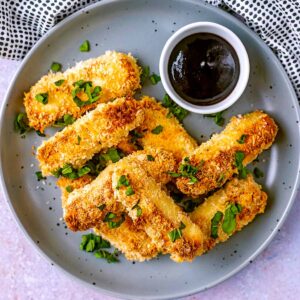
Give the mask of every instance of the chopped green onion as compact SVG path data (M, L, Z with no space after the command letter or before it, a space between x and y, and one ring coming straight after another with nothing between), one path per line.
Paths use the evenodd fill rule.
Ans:
M85 166L81 168L78 170L78 176L81 177L89 173L91 170L88 166Z
M81 51L79 52L89 52L90 50L90 44L88 40L85 40L80 46L79 50Z
M166 93L164 97L163 96L162 104L163 106L169 109L169 113L172 117L173 114L179 121L180 122L182 122L185 117L189 114L189 112L175 103Z
M118 189L122 186L124 186L128 187L130 184L128 179L125 175L121 175L118 181L118 183L116 187L116 189Z
M92 234L82 235L81 245L80 243L80 249L87 252L91 252L104 248L110 248L110 243L104 239L100 236L95 235L91 233Z
M236 141L240 144L244 144L246 139L248 135L244 134L242 135L241 136L239 140Z
M140 78L141 84L142 85L144 85L146 81L150 76L150 68L149 66L145 66L141 68L143 69L142 70Z
M37 94L35 97L36 100L41 103L45 105L46 104L48 103L48 93L39 93L41 94Z
M125 192L126 196L130 196L134 194L135 194L135 193L132 187L130 185L126 190Z
M28 120L26 113L18 113L14 121L14 129L21 134L21 135L25 133L31 129L28 124L29 123Z
M186 227L184 223L182 222L181 221L179 228L173 230L168 233L169 237L172 242L174 242L178 239L182 237L182 230Z
M225 119L222 115L224 112L225 111L220 111L222 112L219 112L215 114L205 115L205 117L214 118L214 120L215 124L219 126L223 126L224 125Z
M241 213L242 208L239 204L239 206L235 204L232 204L226 208L223 222L222 227L223 231L227 234L229 235L233 233L235 231L236 227L236 216L240 211Z
M218 225L220 222L223 216L223 213L219 211L217 211L213 218L211 220L211 237L215 239L218 238Z
M65 81L64 79L61 79L56 81L53 83L57 86L61 86Z
M157 83L161 81L161 80L160 76L154 73L152 73L151 77L150 75L150 80L152 84L152 85L156 85Z
M163 126L159 125L158 126L151 130L151 133L158 135L159 134L163 131Z
M244 157L245 159L245 154L241 151L237 151L235 154L235 166L237 167L239 174L239 178L244 179L247 177L248 171L244 166L243 163Z
M57 62L53 62L51 65L51 69L53 72L57 72L61 70L62 65L61 64Z
M104 250L99 250L93 255L97 258L101 258L104 259L109 263L115 263L120 261L118 259L115 255L115 254L109 252Z
M116 214L115 214L111 212L108 212L102 221L108 223L109 228L111 229L118 228L125 220L125 215L123 212L119 218Z
M110 148L107 153L109 155L110 159L113 163L115 163L121 159L120 154L119 156L118 150L114 148Z
M35 173L38 181L42 180L46 180L46 177L43 176L41 171L39 171L35 172Z

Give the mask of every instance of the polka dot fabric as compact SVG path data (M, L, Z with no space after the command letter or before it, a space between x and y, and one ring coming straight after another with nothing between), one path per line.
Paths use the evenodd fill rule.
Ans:
M243 19L245 23L259 35L274 52L278 57L286 70L293 84L299 99L300 99L300 78L299 74L300 68L300 0L206 0L206 2L226 10ZM0 56L7 58L19 60L23 58L37 40L58 22L69 15L82 8L92 3L97 2L96 0L0 0Z

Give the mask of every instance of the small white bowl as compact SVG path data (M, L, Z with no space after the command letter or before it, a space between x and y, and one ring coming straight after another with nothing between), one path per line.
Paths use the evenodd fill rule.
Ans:
M216 23L208 22L196 22L183 27L174 33L167 41L162 51L159 64L159 69L162 83L168 95L179 105L189 111L201 114L210 114L222 111L234 104L240 97L246 87L249 77L250 67L248 55L244 46L240 39L232 31L225 27ZM236 52L239 62L240 71L238 80L232 92L224 99L218 103L211 105L196 105L188 102L177 94L171 83L168 73L169 58L175 46L186 37L199 33L209 33L214 34L222 38L230 44Z

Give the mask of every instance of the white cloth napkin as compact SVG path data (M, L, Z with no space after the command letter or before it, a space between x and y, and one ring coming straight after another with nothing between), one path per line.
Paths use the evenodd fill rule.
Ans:
M299 99L300 99L300 0L206 0L206 2L240 16L249 27L257 33L274 52L278 57L285 69L294 87ZM92 3L97 2L97 0L9 0L0 1L0 56L11 59L19 60L23 58L36 41L52 27L64 18L78 10Z

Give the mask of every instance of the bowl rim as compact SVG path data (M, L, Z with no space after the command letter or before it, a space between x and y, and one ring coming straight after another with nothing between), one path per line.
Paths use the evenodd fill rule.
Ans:
M166 42L161 53L159 64L159 68L162 84L168 95L179 105L189 111L200 114L210 114L222 111L228 108L238 100L244 91L247 85L250 73L250 64L247 51L244 45L240 39L233 31L226 27L215 22L199 21L201 22L194 22L186 25L177 30ZM193 104L187 101L178 94L171 83L168 72L168 66L171 53L176 45L185 38L198 33L211 33L216 35L228 42L234 49L238 58L240 70L238 80L230 94L224 99L217 103L210 105L205 105L201 106Z

